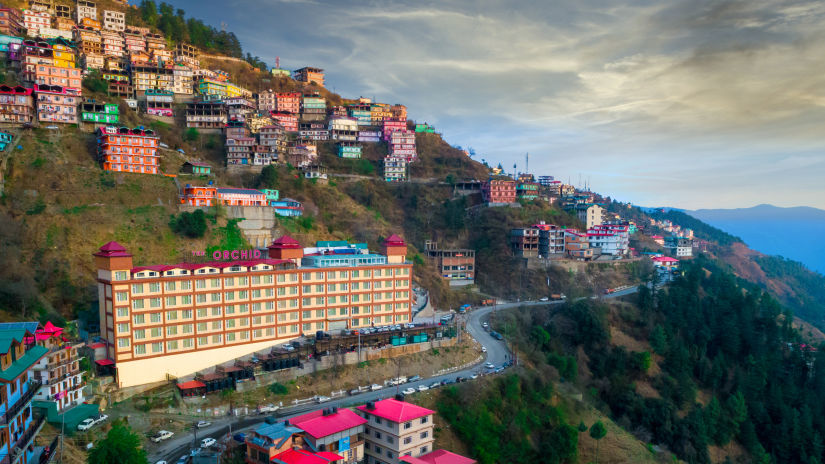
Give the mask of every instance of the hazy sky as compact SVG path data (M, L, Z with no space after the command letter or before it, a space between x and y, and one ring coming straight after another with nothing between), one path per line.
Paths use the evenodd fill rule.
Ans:
M622 1L569 0L503 1L373 2L293 0L174 0L173 5L216 26L222 22L238 35L245 48L271 65L279 55L282 68L293 69L307 65L325 68L328 87L347 97L370 96L382 102L407 104L410 118L434 124L450 144L474 148L480 159L524 170L524 153L530 152L530 171L567 180L589 179L594 190L642 205L667 205L688 208L749 206L761 203L825 207L825 1L728 0Z

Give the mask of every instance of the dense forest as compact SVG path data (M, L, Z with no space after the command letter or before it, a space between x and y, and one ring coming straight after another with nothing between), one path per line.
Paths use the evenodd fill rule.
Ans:
M641 286L635 304L615 303L610 305L590 300L579 300L554 314L538 311L512 311L495 324L508 326L512 339L533 366L552 365L564 380L576 382L591 393L591 401L624 428L646 442L663 445L689 463L710 463L709 446L724 446L733 441L742 445L745 455L729 457L739 462L774 463L822 463L825 449L825 402L820 394L825 386L825 352L804 344L798 332L791 326L792 314L761 289L744 283L709 259L701 257L686 265L684 276L656 294ZM611 342L611 327L620 326L639 340L648 340L651 351L632 351ZM650 384L656 393L640 394L639 381Z
M797 315L811 322L818 327L825 328L825 276L809 269L802 263L778 256L758 256L754 258L768 278L779 279L790 287L793 295L788 297L787 304L792 307Z
M471 444L472 454L480 464L509 463L543 463L552 464L570 462L577 456L578 430L566 422L565 415L562 409L553 405L551 401L554 393L552 381L536 372L524 372L519 375L511 375L496 379L484 388L480 385L470 385L460 391L457 387L451 387L442 392L437 405L439 414L447 421L462 440ZM474 386L482 391L467 391Z

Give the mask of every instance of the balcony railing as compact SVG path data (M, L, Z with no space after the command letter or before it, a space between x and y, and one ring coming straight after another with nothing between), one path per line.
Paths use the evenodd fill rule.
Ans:
M0 416L0 425L8 424L31 400L34 397L41 385L39 382L31 381L28 384L28 390L13 404L8 407L7 411Z
M27 446L39 432L45 421L46 417L40 417L33 419L28 429L24 432L20 438L15 441L13 445L9 449L9 453L0 460L0 464L11 464L19 461L20 456L24 453Z

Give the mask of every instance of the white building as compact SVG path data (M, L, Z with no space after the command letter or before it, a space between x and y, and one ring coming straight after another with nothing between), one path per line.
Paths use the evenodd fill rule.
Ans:
M176 64L173 69L173 90L175 94L192 95L193 93L193 86L194 82L193 77L193 72L191 68L185 65L180 64Z
M27 35L31 37L36 37L41 35L41 29L49 29L51 26L51 16L48 12L42 11L37 11L26 9L23 13L24 26L27 31Z
M602 254L617 256L622 256L628 253L629 247L629 232L627 226L611 225L599 225L588 229L587 236L590 248L600 248Z
M125 13L119 11L113 10L103 10L103 28L107 30L118 32L123 32L125 29Z
M89 18L93 20L97 21L97 10L96 3L92 1L86 0L78 0L76 10L76 19L79 24L83 18Z
M407 180L407 159L403 157L386 156L383 161L383 168L385 181L390 182L403 182Z

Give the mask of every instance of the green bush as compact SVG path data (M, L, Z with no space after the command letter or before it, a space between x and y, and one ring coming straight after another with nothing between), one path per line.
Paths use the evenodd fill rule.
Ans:
M191 213L187 212L182 212L177 215L177 217L173 216L170 221L169 226L176 233L191 238L198 238L203 237L207 229L206 216L202 210L197 210Z
M272 394L277 395L286 395L288 392L288 387L280 383L276 382L269 386L269 390Z

